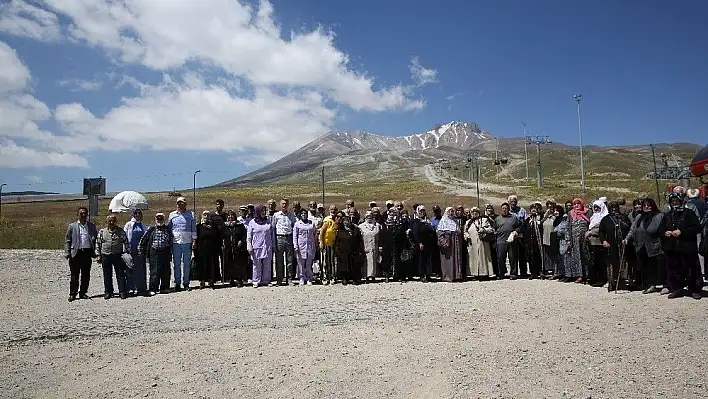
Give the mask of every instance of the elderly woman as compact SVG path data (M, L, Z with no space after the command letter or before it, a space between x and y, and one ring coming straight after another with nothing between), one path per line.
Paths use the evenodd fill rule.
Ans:
M447 207L437 229L438 246L440 250L442 280L449 282L464 280L464 275L462 267L462 234L454 215L454 211L452 207Z
M366 256L366 263L365 280L368 284L369 281L375 281L375 279L378 274L378 265L380 253L380 236L381 226L375 219L372 211L366 211L364 221L359 226L364 243L364 249Z
M524 231L523 240L526 247L525 251L529 268L529 278L531 279L544 277L545 267L543 255L544 254L542 245L543 235L543 230L542 215L543 207L541 203L535 202L529 208L529 214L524 223Z
M562 205L555 205L553 214L554 218L554 222L552 226L552 232L550 236L550 244L548 249L548 253L553 265L553 279L560 281L567 281L565 275L565 257L568 256L568 248L566 239L566 235L568 223L567 216L565 213L565 207Z
M627 252L622 241L629 231L631 225L627 216L623 215L620 211L620 205L616 202L610 202L608 209L609 213L601 220L599 228L599 235L603 248L608 252L605 257L608 283L608 292L616 290L620 280L624 279L629 281L627 268L622 268L621 265L626 263L626 258ZM624 271L624 275L620 275L620 271Z
M551 236L554 232L555 212L555 207L556 205L554 200L549 199L546 203L546 207L541 220L541 229L542 235L541 239L543 252L542 252L544 268L544 272L555 277L554 259L551 256L551 243L552 239Z
M663 221L664 214L660 212L654 200L650 198L646 198L642 200L642 212L634 221L631 226L624 243L626 245L629 239L633 239L634 247L636 254L636 262L640 285L642 289L642 294L651 294L659 291L656 286L659 284L660 276L660 269L664 267L664 252L662 248L661 235L660 231Z
M221 276L219 264L219 254L222 248L222 242L221 233L218 225L213 220L209 211L205 210L202 214L201 220L197 227L197 237L195 249L195 260L197 263L197 270L194 277L200 279L200 288L204 288L207 282L210 288L215 288L215 281L220 280Z
M230 285L241 287L247 280L247 269L249 264L248 253L246 249L246 227L238 218L234 210L227 212L227 219L223 229L223 256L222 254L224 273L224 281L229 281Z
M676 193L670 193L669 198L669 205L672 209L664 215L661 231L663 232L663 249L666 254L667 284L662 293L668 293L668 299L683 296L683 289L687 284L689 294L696 300L700 300L703 283L698 256L698 250L697 235L700 230L700 222L696 213L686 208L683 197Z
M145 258L138 255L140 240L147 230L147 228L143 222L143 212L139 209L134 209L131 220L124 225L124 230L128 240L133 266L128 277L128 282L129 294L134 295L144 295L148 294L146 280L146 266Z
M588 230L585 234L590 248L591 258L590 266L587 275L589 284L595 287L600 287L604 285L606 280L606 266L607 256L606 258L607 250L603 247L600 235L600 225L603 218L609 214L605 201L599 200L593 202L592 208L593 212L588 226Z
M358 227L352 220L356 216L348 217L340 210L338 219L339 225L337 231L335 242L337 261L337 273L343 284L345 285L349 283L359 284L361 279L361 260L364 254L364 242L360 231Z
M492 262L492 254L490 245L490 241L494 238L495 231L487 218L481 217L481 213L479 208L473 207L470 212L470 218L466 223L464 231L464 236L467 242L468 260L466 267L466 274L474 278L487 278L494 277L494 270Z
M252 282L254 288L270 284L272 276L272 265L274 242L274 234L272 225L267 215L268 209L261 205L255 207L254 217L250 222L247 228L247 236L246 240L247 250L251 257L253 265Z
M436 232L429 218L428 218L426 209L423 205L419 205L416 212L418 216L411 224L412 237L417 255L418 274L422 282L428 282L433 272L433 267L432 258L436 244Z
M339 225L338 220L340 216L336 207L332 204L329 208L329 216L324 218L319 231L319 245L321 257L321 267L320 278L324 285L329 285L335 281L336 266L336 257L335 242L337 231Z
M301 209L298 216L298 221L294 224L293 231L293 243L294 249L297 259L297 277L301 285L312 285L313 279L313 273L312 266L315 256L317 247L316 232L316 227L314 222L308 219L309 213L307 209Z
M587 231L590 220L587 215L588 211L585 207L583 200L579 198L575 198L572 202L572 208L568 217L568 229L565 235L568 247L568 252L570 255L565 258L565 275L566 279L574 279L574 283L584 283L589 268L590 258L590 251L585 234Z

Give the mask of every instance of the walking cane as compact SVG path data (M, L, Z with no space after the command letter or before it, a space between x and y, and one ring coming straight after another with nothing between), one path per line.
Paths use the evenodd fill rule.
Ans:
M620 248L620 263L618 273L615 290L615 294L616 294L619 286L620 277L621 277L623 269L626 264L625 260L625 256L626 244L622 243L622 245Z

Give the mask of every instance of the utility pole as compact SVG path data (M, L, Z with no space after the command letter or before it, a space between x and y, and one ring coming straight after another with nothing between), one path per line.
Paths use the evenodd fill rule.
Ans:
M321 173L322 181L322 203L326 208L325 199L325 168L323 165Z
M525 163L525 179L528 180L529 178L528 154L527 147L528 141L524 142ZM523 128L523 137L527 137L526 125L526 121L522 122Z
M4 184L0 184L0 220L2 217L2 188L8 184L2 183Z
M580 185L581 189L585 190L585 179L584 166L583 143L582 129L581 118L581 107L580 105L582 97L582 94L577 94L573 96L577 104L578 126L579 137L580 141L580 168L581 180Z
M659 184L659 178L656 163L655 150L655 146L652 144L650 144L652 155L654 171L654 178L656 187L657 197L658 206L660 207L661 205L661 198Z
M196 194L196 175L202 171L200 170L196 170L193 175L193 203L194 217L196 218L197 211Z
M552 142L548 136L526 136L526 144L535 144L537 151L537 187L540 188L542 187L543 178L542 174L541 153L541 144L547 144Z
M476 192L477 202L477 207L480 208L480 202L479 179L479 151L476 150L469 153L467 158L468 166L471 172L473 165L475 169Z

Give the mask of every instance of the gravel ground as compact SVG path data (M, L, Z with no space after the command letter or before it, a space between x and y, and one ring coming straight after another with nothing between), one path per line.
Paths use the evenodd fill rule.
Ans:
M200 398L259 397L298 398L357 398L403 397L426 398L588 398L707 397L708 383L705 371L708 300L676 299L633 293L608 294L604 289L545 281L502 281L498 282L375 284L359 286L326 286L200 290L145 298L102 300L102 272L94 264L90 292L94 299L67 303L69 270L59 251L0 251L0 301L3 321L0 332L3 347L0 397L80 398L113 397Z

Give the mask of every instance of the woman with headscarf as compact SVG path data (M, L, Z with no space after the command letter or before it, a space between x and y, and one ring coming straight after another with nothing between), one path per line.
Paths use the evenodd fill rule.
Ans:
M359 284L361 279L361 263L364 253L364 244L361 232L356 224L353 223L352 218L348 217L341 211L338 216L339 225L337 231L335 242L335 246L337 255L337 273L343 284L346 285L350 283Z
M129 270L128 281L129 294L134 295L144 295L148 293L146 279L147 275L145 258L139 255L139 244L141 239L148 229L143 222L143 212L139 208L132 211L132 217L130 221L125 224L124 228L128 241L133 267Z
M366 256L366 261L365 280L368 284L369 281L374 281L378 274L378 265L380 253L380 236L381 226L375 219L372 211L366 211L364 221L359 226L362 236L364 244L364 249Z
M627 267L621 267L626 264L626 259L627 251L622 241L629 231L631 225L627 216L623 215L620 211L620 205L615 202L611 202L608 206L608 214L601 221L599 227L599 237L603 247L607 253L605 258L608 283L608 292L616 290L618 281L623 280L629 282ZM622 275L619 274L622 270Z
M553 263L553 279L560 281L567 281L565 274L565 259L568 255L568 247L566 239L566 234L568 230L568 224L567 217L564 206L560 205L555 205L553 214L554 218L554 222L552 226L552 232L550 236L550 244L548 248L549 257Z
M229 281L231 286L236 286L241 287L247 280L247 269L249 264L248 253L246 248L247 228L238 218L234 211L227 211L227 219L223 228L223 255L222 255L224 271L224 281Z
M544 277L543 273L544 271L543 246L542 248L543 232L542 216L543 206L538 201L529 207L529 212L528 216L524 222L523 244L526 248L525 251L529 268L529 279L539 278Z
M468 260L466 267L466 275L476 278L489 278L494 277L494 270L492 262L492 254L490 245L490 241L495 235L495 231L487 218L481 218L481 213L479 208L473 207L470 212L470 219L465 223L464 236L467 242Z
M247 249L251 257L253 265L252 281L253 287L265 286L270 284L272 276L272 265L274 234L272 225L267 215L267 208L259 204L255 209L254 217L250 222L247 228Z
M482 218L486 219L491 226L496 231L496 216L495 210L492 204L486 204L484 214ZM492 262L494 270L494 274L499 277L499 269L497 251L496 242L496 238L490 238L490 248L492 252Z
M587 283L595 287L600 287L604 285L606 281L606 269L607 253L600 238L600 223L609 213L605 201L600 199L593 202L592 207L593 212L588 226L588 230L585 234L590 248L591 260L587 274Z
M464 280L465 276L462 267L462 233L454 216L454 211L452 207L447 207L437 229L438 245L440 251L442 280L449 282Z
M654 200L650 198L646 198L642 200L642 213L635 220L631 227L623 243L627 245L628 240L632 238L634 242L634 247L637 257L637 266L636 270L639 275L639 279L643 294L648 294L658 292L657 286L660 280L660 269L664 267L664 253L662 248L661 235L660 229L662 225L664 214L660 212Z
M383 271L397 281L408 276L408 269L412 260L412 253L410 250L410 243L407 230L409 226L407 219L401 217L401 208L394 206L388 211L383 238L384 262L387 266Z
M303 208L299 211L298 220L294 225L293 230L293 243L294 249L297 259L297 277L300 281L300 285L312 285L313 279L313 273L312 266L315 256L317 247L316 232L316 228L314 222L308 219L309 214L308 210Z
M195 259L197 266L198 273L194 276L200 280L200 288L204 288L206 282L208 282L210 288L215 288L215 281L220 280L221 276L219 262L219 256L222 246L221 233L219 227L210 216L210 212L206 210L202 213L201 221L197 226L197 237L195 251Z
M573 206L568 217L568 222L567 231L565 235L570 255L565 258L565 276L567 280L573 280L577 283L583 283L587 275L590 260L589 249L585 235L587 231L590 220L587 215L588 211L585 207L582 198L575 198L572 202Z
M683 197L677 193L670 193L669 198L669 205L672 209L664 215L663 222L660 230L663 234L663 249L666 255L667 283L661 293L668 293L668 299L680 297L685 286L688 285L688 291L692 298L697 300L701 299L701 294L703 283L698 256L698 250L697 235L700 230L700 222L696 213L686 208Z
M551 199L546 201L546 207L541 220L542 237L541 239L544 261L543 260L544 268L544 272L551 276L555 276L555 266L554 261L551 256L551 236L554 232L555 212L555 201Z
M419 205L416 212L418 216L411 224L412 237L416 253L418 274L422 282L428 282L433 274L433 267L432 258L436 244L436 233L431 221L427 216L427 212L425 206Z

